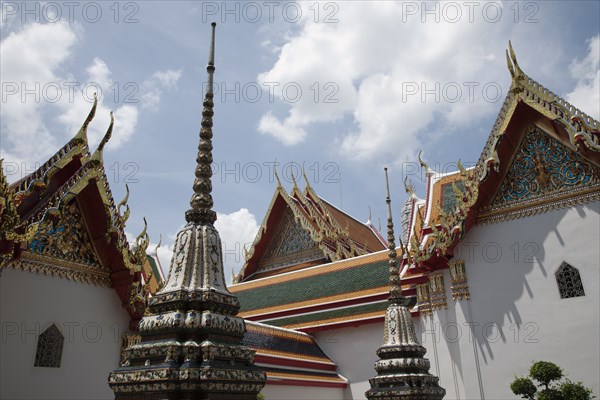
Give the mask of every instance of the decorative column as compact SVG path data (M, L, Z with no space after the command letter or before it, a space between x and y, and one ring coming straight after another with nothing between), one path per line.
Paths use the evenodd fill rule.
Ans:
M457 301L465 299L468 300L470 299L470 295L467 276L465 266L464 260L458 259L449 261L449 268L451 280L452 297L454 301Z
M214 224L217 215L212 209L211 182L213 107L214 39L216 23L213 22L208 67L208 83L204 101L191 207L185 214L187 225L177 234L168 277L162 289L151 298L139 326L141 341L127 348L122 366L109 375L109 383L117 399L137 400L170 399L240 399L245 400L256 399L266 380L266 374L254 365L254 350L240 344L245 332L245 321L236 315L240 307L238 298L227 290L224 278L221 240Z
M430 300L430 286L429 282L425 282L427 283L417 284L416 287L417 302L416 304L421 315L431 315L432 313L431 305Z
M442 399L446 391L438 385L439 378L429 373L430 361L424 357L426 350L417 340L411 315L408 309L409 300L402 295L401 286L394 235L387 169L385 169L388 213L388 223L389 275L390 289L389 305L385 315L383 344L376 352L380 358L375 364L375 369L378 374L369 380L371 387L366 393L366 397L370 400L379 399L384 400L435 400Z
M446 292L445 291L444 278L442 272L437 272L439 273L434 273L429 276L430 292L430 301L432 310L435 310L439 308L447 308Z

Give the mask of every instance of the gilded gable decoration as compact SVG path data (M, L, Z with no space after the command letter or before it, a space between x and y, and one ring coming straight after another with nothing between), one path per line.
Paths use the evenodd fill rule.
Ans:
M447 207L452 208L448 212L440 206L438 223L431 226L432 232L422 244L421 233L425 227L425 214L417 210L417 220L414 224L409 242L410 246L405 248L409 264L419 265L435 256L444 256L451 245L461 238L465 231L465 222L471 208L478 199L479 189L476 169L473 168L466 170L459 159L457 163L460 173L459 180L446 185L445 198L452 197L451 201L446 199ZM420 162L428 172L429 168L419 157Z
M284 214L278 227L273 235L263 256L260 258L258 271L263 271L291 264L296 262L311 261L323 258L323 254L319 249L316 243L311 239L310 234L301 227L300 223L295 220L291 211L288 209Z
M560 194L566 194L581 189L589 189L600 186L600 169L584 159L578 154L544 132L538 126L530 125L519 146L515 157L490 207L490 211L521 206L538 201L546 201L550 198Z
M477 168L480 180L484 181L492 170L498 171L499 161L497 150L501 138L504 134L518 103L523 102L566 130L570 142L579 151L584 150L594 152L600 152L600 122L589 116L543 86L523 72L519 65L511 43L509 41L509 48L506 52L507 65L512 78L512 83L477 164Z
M65 207L59 218L55 223L45 224L41 225L32 240L28 242L27 249L36 254L52 257L71 262L89 266L93 268L101 268L96 256L91 242L85 227L83 221L79 208L74 200Z
M448 263L451 281L451 287L453 300L457 301L465 299L468 300L470 297L469 288L467 282L468 281L465 266L465 261L460 259L452 260Z
M234 277L234 282L243 282L258 273L269 271L290 266L302 268L322 262L343 260L385 249L385 243L369 224L362 223L319 197L309 183L305 174L306 187L304 191L300 191L295 176L293 187L290 194L283 188L279 180L273 198L253 243L248 250L244 250L245 263L238 275ZM267 235L267 226L270 231Z

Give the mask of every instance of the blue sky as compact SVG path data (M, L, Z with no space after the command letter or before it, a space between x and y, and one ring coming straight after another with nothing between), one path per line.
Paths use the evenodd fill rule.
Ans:
M145 215L154 244L162 233L164 246L159 254L166 270L170 249L190 199L201 112L211 20L217 21L213 196L226 257L226 275L242 266L241 245L252 241L276 187L272 172L275 158L285 187L292 188L290 172L304 164L312 186L326 199L365 222L371 206L374 225L385 218L383 166L389 165L396 224L405 195L401 181L407 174L423 197L422 175L416 170L416 152L423 150L425 160L437 170L450 170L458 159L468 164L477 160L511 82L503 52L511 39L523 71L595 118L599 118L600 3L596 1L420 2L185 2L175 1L105 2L1 2L1 154L9 180L14 181L48 158L76 132L90 109L92 93L100 87L100 106L89 132L93 149L108 126L110 109L115 111L116 127L105 153L105 165L115 200L121 200L128 182L132 212L126 231L136 236Z

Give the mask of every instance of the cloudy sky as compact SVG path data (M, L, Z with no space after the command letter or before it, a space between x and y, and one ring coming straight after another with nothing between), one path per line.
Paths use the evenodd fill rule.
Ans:
M88 133L93 150L109 124L109 111L115 111L115 130L104 154L108 178L117 202L122 198L128 183L132 212L126 230L134 236L141 230L144 215L154 244L162 234L164 246L159 253L165 271L169 265L169 249L189 207L206 71L210 22L217 21L213 196L225 253L226 275L242 266L242 244L252 242L276 188L273 169L275 159L285 187L291 189L291 174L299 175L303 164L311 184L324 198L365 222L372 207L372 222L385 221L383 166L389 165L396 217L406 196L401 182L407 175L424 195L415 155L422 149L426 161L438 171L451 171L459 158L467 165L476 162L511 82L503 53L511 39L523 71L595 118L600 115L600 2L591 1L394 2L327 1L283 2L185 2L181 1L59 2L42 3L1 1L0 19L1 137L0 150L7 176L11 182L27 174L69 140L77 131L89 111L94 91L100 94L99 108Z

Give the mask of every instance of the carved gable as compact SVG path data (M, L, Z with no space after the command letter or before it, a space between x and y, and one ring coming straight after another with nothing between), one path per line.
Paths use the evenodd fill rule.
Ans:
M258 264L258 272L300 263L317 260L324 258L322 251L318 248L317 244L312 240L309 233L303 229L299 222L295 220L291 210L287 206L276 228L270 236L270 240Z
M84 223L81 213L76 201L73 200L70 204L65 205L59 218L55 221L41 224L34 236L29 242L21 260L22 268L47 274L60 276L79 281L110 286L109 271L100 264Z
M600 169L583 158L577 153L549 135L535 125L530 125L520 144L512 163L498 190L492 203L491 209L502 209L531 204L537 204L548 201L552 198L561 195L566 195L578 189L583 189L600 185Z

